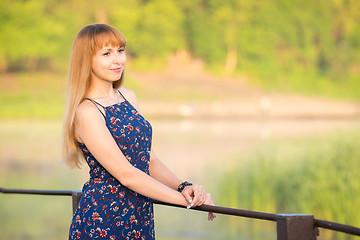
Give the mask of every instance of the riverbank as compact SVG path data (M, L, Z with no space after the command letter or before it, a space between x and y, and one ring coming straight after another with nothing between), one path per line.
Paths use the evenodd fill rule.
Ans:
M202 63L195 61L183 63L177 60L170 61L167 68L157 71L142 72L127 67L125 75L125 86L132 89L136 92L141 110L144 115L151 118L164 119L277 119L307 119L312 118L337 119L360 118L360 103L356 101L335 100L323 97L318 97L296 93L270 92L250 84L251 82L247 76L216 76L205 71ZM0 119L61 118L64 111L66 80L66 74L34 72L36 73L6 74L1 75L0 88Z
M140 94L138 96L142 112L147 116L161 118L227 118L250 119L268 119L266 118L279 119L290 118L297 119L320 118L360 118L360 103L353 101L333 100L320 97L315 97L297 94L291 94L275 92L269 92L254 86L250 85L246 77L221 77L212 75L205 71L200 63L196 62L189 64L179 64L179 62L170 63L166 70L156 72L156 71L143 73L130 71L129 76L137 81L135 85ZM128 83L131 88L132 83Z

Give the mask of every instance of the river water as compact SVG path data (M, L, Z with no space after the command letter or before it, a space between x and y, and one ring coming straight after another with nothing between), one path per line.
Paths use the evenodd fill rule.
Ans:
M321 136L338 131L360 130L360 121L350 119L304 119L266 120L224 119L220 120L186 119L149 119L153 127L153 146L161 160L182 179L198 183L211 193L215 201L219 198L217 181L226 171L236 164L237 156L271 140ZM86 165L80 170L67 168L61 159L61 120L27 120L11 121L1 120L0 125L0 186L12 188L47 189L80 189L88 177ZM0 220L0 231L5 233L3 237L14 239L65 239L71 216L71 200L61 197L15 196L4 196L0 196ZM215 222L208 222L206 213L160 206L155 206L155 215L157 239L276 239L276 226L272 223L262 225L263 232L254 231L257 221L218 215ZM243 234L238 229L242 224Z

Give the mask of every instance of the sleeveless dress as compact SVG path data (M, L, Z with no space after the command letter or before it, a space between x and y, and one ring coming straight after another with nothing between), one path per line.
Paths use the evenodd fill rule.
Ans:
M72 220L69 233L69 239L135 239L148 240L155 239L153 207L153 200L135 192L124 186L107 171L94 157L83 143L77 142L84 155L86 161L90 168L90 178L84 185L81 199ZM133 166L149 175L149 167L152 133L152 129L150 123L141 116L138 112L119 92L125 101L105 107L95 101L90 99L104 116L106 125L123 154ZM101 106L105 110L105 114L99 109L97 105Z

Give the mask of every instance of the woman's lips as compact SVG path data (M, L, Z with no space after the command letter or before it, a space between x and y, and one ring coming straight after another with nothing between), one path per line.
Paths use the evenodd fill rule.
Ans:
M109 70L116 72L121 72L121 67L117 68L115 68Z

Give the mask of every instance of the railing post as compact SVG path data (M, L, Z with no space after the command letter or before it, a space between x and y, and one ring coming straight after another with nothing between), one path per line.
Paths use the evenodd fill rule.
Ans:
M72 197L72 202L73 214L74 214L76 210L82 195L82 192L80 191L72 191L71 195Z
M279 217L277 220L277 240L317 240L317 229L314 224L314 215L294 214L287 214L285 215L278 215Z

